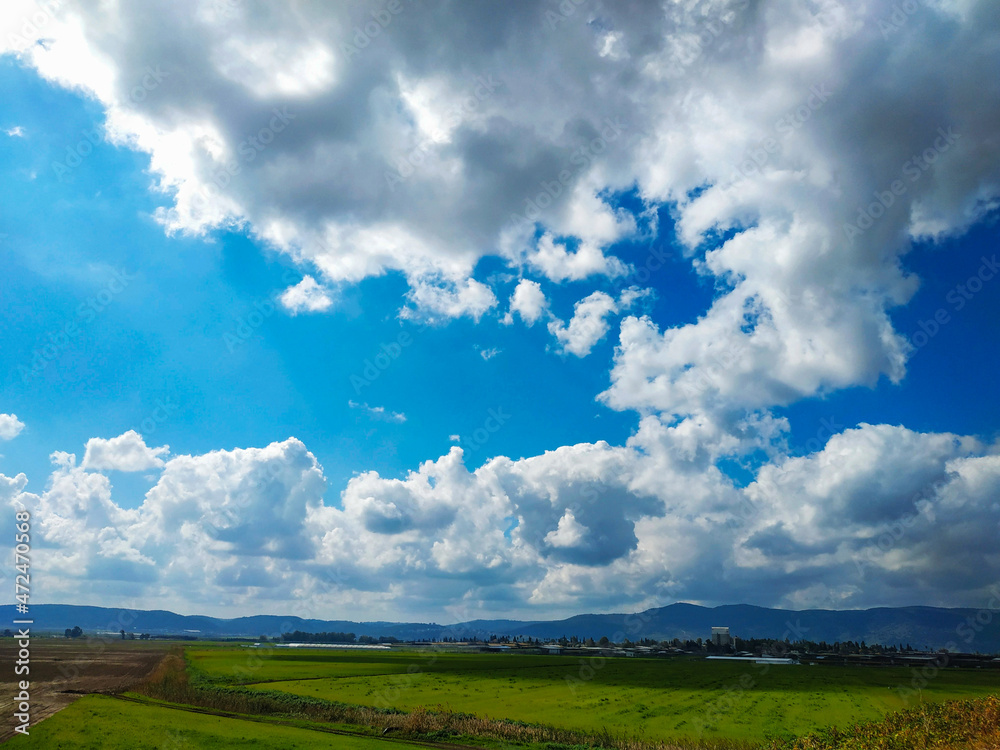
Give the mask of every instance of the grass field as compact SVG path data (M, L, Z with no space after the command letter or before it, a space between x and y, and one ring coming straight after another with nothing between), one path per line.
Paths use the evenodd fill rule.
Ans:
M82 750L86 748L181 750L189 748L293 748L334 747L361 750L401 748L562 750L583 747L643 750L944 750L959 746L977 750L1000 748L1000 670L940 670L907 705L897 688L909 687L915 673L907 668L777 665L708 661L693 656L665 659L564 657L551 655L461 653L453 651L369 651L256 648L200 643L174 645L145 678L135 679L147 650L87 654L95 664L82 666L118 695L88 695L31 728L31 737L14 737L9 746Z
M425 749L427 745L336 735L310 729L275 725L254 721L208 715L153 705L145 705L92 694L83 698L31 729L29 737L17 736L6 744L11 748L44 748L48 750L176 750L244 748L306 750L335 747L347 750L402 750Z
M248 649L190 649L187 654L194 668L213 681L257 683L253 687L343 703L412 710L422 707L587 731L607 729L615 734L642 734L646 739L721 738L756 741L776 737L786 738L833 725L843 726L874 719L908 706L895 688L910 686L913 674L909 668L761 665L688 659L584 659L556 656L404 653L307 650L248 653ZM920 693L925 703L1000 693L1000 671L942 670Z

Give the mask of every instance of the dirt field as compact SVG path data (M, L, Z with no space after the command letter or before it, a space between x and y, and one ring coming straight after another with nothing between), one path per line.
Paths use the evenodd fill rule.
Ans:
M95 637L74 639L34 637L31 641L30 675L31 719L32 726L68 705L85 693L112 693L124 690L153 670L169 649L169 644L160 642L145 642ZM0 715L4 716L0 729L0 743L13 736L13 707L17 681L26 677L13 673L19 647L15 638L1 638L0 643L0 664L4 665L0 678Z

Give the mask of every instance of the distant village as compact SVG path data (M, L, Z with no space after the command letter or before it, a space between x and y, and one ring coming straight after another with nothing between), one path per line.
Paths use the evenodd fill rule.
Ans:
M641 657L660 657L699 656L713 660L745 661L770 664L852 664L882 666L916 665L933 662L939 666L1000 668L1000 656L914 649L910 644L883 645L852 641L836 642L758 638L746 639L731 635L729 626L711 627L708 638L659 640L644 638L633 641L627 638L614 642L606 636L599 639L565 636L549 641L523 636L491 635L487 638L467 638L444 636L437 640L401 641L395 638L363 636L357 639L353 633L310 633L295 631L270 640L264 635L254 644L290 647L375 648L385 649L405 647L412 648L444 647L455 651L497 653L527 653L574 656Z

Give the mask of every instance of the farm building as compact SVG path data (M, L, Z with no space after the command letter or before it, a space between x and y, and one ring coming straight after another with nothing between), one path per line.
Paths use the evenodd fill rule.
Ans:
M727 646L731 644L731 639L729 627L711 627L711 642L718 646Z

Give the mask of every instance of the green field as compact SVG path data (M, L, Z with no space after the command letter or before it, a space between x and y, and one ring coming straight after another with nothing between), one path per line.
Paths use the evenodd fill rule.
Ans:
M890 738L900 748L952 748L951 738L1000 737L992 724L1000 709L996 698L969 704L940 702L1000 694L1000 669L941 670L908 705L897 689L909 686L915 672L908 668L772 665L704 660L697 657L613 658L420 650L370 651L256 648L203 643L175 647L148 677L121 696L88 695L31 729L30 738L14 737L9 746L65 749L308 748L333 747L360 750L430 747L543 750L573 747L658 748L660 741L701 750L786 750L811 748L877 750ZM832 725L849 730L847 734L826 732ZM864 724L888 715L884 725ZM821 739L803 736L824 729Z
M427 745L384 741L380 739L337 735L311 729L201 714L162 706L138 704L100 695L90 695L82 698L48 719L31 728L29 737L17 736L7 743L10 748L44 748L48 750L176 750L244 748L306 750L335 747L347 750L423 750Z
M843 726L877 718L907 705L895 688L909 686L914 674L907 668L776 665L766 667L737 662L711 662L698 659L615 659L597 660L557 656L314 650L271 650L258 655L234 649L188 650L192 666L211 680L254 683L253 687L357 705L461 712L585 731L609 730L616 734L641 734L648 739L692 738L760 740L798 735L831 725ZM984 696L1000 691L1000 671L942 670L920 693L925 702Z

